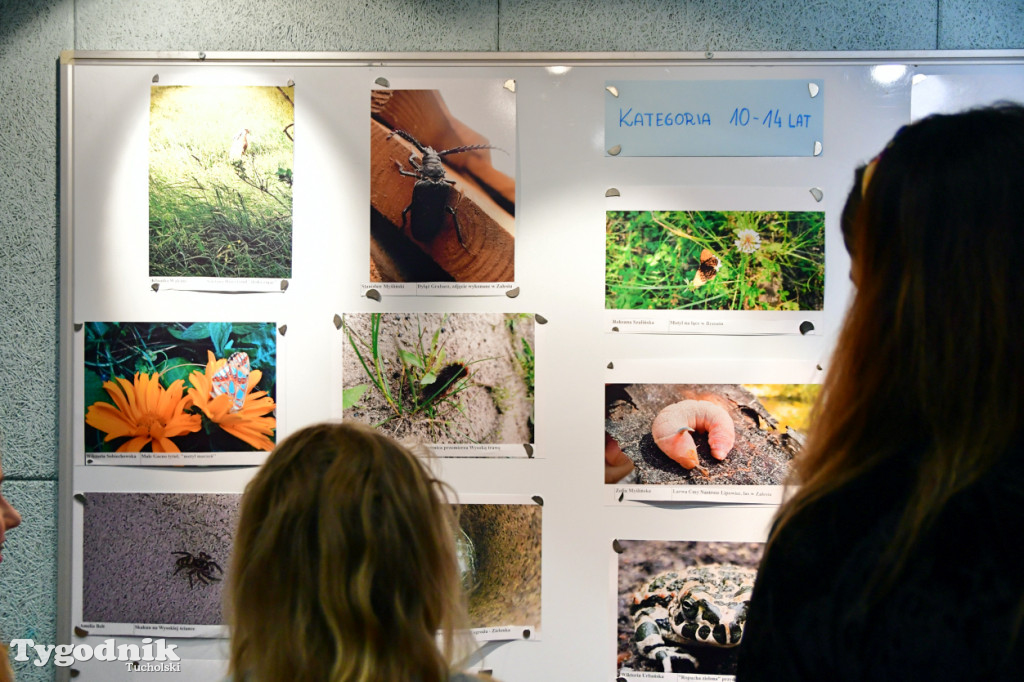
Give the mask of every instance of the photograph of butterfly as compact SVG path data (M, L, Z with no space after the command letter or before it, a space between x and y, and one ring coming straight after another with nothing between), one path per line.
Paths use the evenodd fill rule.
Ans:
M86 453L190 453L270 451L276 442L277 331L274 323L183 322L169 323L87 322L84 326L84 429Z
M819 211L607 211L606 216L606 310L822 310L824 295L824 213Z

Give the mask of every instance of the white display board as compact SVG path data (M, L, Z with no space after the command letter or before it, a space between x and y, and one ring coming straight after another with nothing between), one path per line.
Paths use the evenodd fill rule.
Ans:
M201 444L195 430L170 441L222 452L210 459L86 456L107 441L85 414L116 367L166 367L172 348L193 354L175 364L182 380L239 381L248 394L271 384L271 442L309 423L342 418L346 343L345 315L368 326L376 313L402 314L405 321L458 320L450 347L426 334L423 356L465 385L511 401L509 384L485 379L488 356L473 357L456 336L473 315L529 319L529 370L530 434L469 436L460 426L440 435L439 471L461 496L478 504L507 499L542 507L540 619L492 624L474 662L505 682L617 679L619 608L615 540L726 543L730 551L763 541L781 491L782 477L702 487L698 471L739 462L738 455L683 471L667 486L645 480L604 483L602 454L613 411L639 399L647 384L724 405L754 384L819 384L852 289L838 221L856 167L873 157L899 127L925 114L998 99L1024 100L1024 53L538 54L196 54L72 52L62 58L62 276L60 637L97 647L109 631L128 642L177 632L100 626L83 616L86 547L93 557L108 519L91 522L83 510L90 496L114 504L153 505L152 493L218 500L242 491L262 457L259 436L234 448ZM283 208L268 223L283 233L284 269L234 271L244 239L233 239L202 257L222 270L177 273L157 267L153 172L158 99L179 87L208 101L232 88L290 104L294 119L279 122L273 136L236 112L219 152L199 144L204 117L181 105L158 116L193 123L168 135L197 137L189 149L195 172L166 184L172 200L183 183L220 213L222 196L201 173L224 172ZM807 116L770 103L772 83L805 83L823 112L821 139L799 153L745 154L742 139L721 156L631 155L606 143L611 84L702 82L679 92L714 93L714 83L760 83L758 104L735 104L732 125L805 126ZM482 136L495 172L512 181L505 193L472 189L469 151L435 148L450 164L440 205L412 188L426 173L414 168L435 144L402 131L405 111L388 96L436 90L455 120ZM413 238L408 241L458 281L381 282L371 271L371 216L379 214ZM185 593L208 587L225 557L168 541L156 569ZM226 644L216 626L172 640L199 680L219 676ZM673 134L735 134L709 104L698 101L647 120ZM787 270L743 279L788 248L814 263L813 282L797 295ZM649 282L631 285L626 270L670 257L664 296ZM675 246L671 256L635 242L614 260L613 226ZM79 679L136 679L143 673L94 661L81 666ZM288 148L268 172L249 160L275 145ZM624 451L659 454L639 436ZM146 340L169 335L181 341L148 348ZM528 626L502 640L501 625ZM371 107L392 108L371 124ZM244 385L257 369L266 384ZM474 274L475 264L493 258L486 272ZM797 240L785 230L810 224ZM446 388L426 410L452 396ZM511 356L526 352L517 336ZM483 228L474 210L492 217ZM661 678L632 671L628 679ZM134 448L149 453L157 439ZM227 361L241 347L247 358Z

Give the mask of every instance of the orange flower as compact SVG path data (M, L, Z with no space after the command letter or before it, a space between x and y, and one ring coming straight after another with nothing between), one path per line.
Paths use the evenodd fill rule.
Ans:
M230 411L234 404L232 395L225 393L212 397L214 376L227 362L226 358L217 359L212 352L208 351L208 362L204 371L193 371L188 379L193 388L188 388L188 395L196 406L200 408L210 420L217 424L220 428L257 449L269 451L273 449L274 443L269 437L273 437L276 426L276 417L266 416L276 408L274 400L264 391L252 391L262 377L261 370L253 370L249 373L243 406L236 412Z
M107 434L103 441L108 442L114 439L127 436L132 437L118 448L117 452L140 452L147 443L152 443L152 452L181 452L170 438L198 431L201 427L201 420L198 415L188 414L184 410L191 406L191 399L184 395L184 380L175 380L167 390L160 385L159 374L135 373L133 383L119 377L103 383L103 387L110 396L114 404L98 401L89 406L85 419L87 424Z

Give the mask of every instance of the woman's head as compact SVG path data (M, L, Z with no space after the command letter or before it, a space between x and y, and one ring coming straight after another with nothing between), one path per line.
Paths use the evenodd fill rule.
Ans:
M463 624L464 607L453 535L454 521L443 485L433 479L422 463L405 448L366 426L346 423L309 426L281 442L245 490L230 573L229 610L232 629L232 671L239 677L250 675L262 682L282 680L440 680L447 674L451 632ZM445 655L439 651L434 637L439 630L448 635Z
M869 470L883 466L893 475L907 476L911 494L902 526L903 540L913 539L948 498L986 472L1018 437L1024 418L1024 355L1019 351L1024 292L1021 258L1024 253L1024 107L1007 105L950 115L934 115L903 128L868 168L859 169L842 220L844 238L851 253L851 276L857 289L841 332L817 409L807 446L795 463L797 482L803 485L779 516L783 521L808 503Z
M21 522L21 517L19 513L4 496L0 489L0 561L2 561L3 544L5 540L6 532L18 526ZM2 464L0 462L0 487L4 479Z

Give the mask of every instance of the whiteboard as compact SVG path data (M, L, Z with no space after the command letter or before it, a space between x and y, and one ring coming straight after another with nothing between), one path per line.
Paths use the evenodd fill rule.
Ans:
M129 467L84 465L81 340L86 322L247 321L285 326L276 351L287 376L277 385L279 437L312 422L338 418L338 359L345 342L334 318L345 313L531 313L545 318L535 331L536 368L534 457L441 458L441 474L462 496L539 496L543 502L542 623L530 641L487 642L475 661L504 682L616 679L615 539L763 542L775 507L770 504L620 501L602 478L604 385L637 381L676 383L817 383L823 375L851 290L838 219L856 166L873 157L899 127L924 114L1000 99L1024 100L1024 52L941 53L500 54L130 53L70 52L62 56L62 169L60 601L59 632L68 642L98 644L102 637L74 635L81 613L82 547L81 513L74 492L240 492L254 471L252 467ZM515 134L499 143L513 149L515 182L514 279L487 295L394 294L368 283L369 94L381 88L380 78L392 89L443 88L473 81L514 85ZM248 294L153 287L146 266L148 112L153 80L162 85L217 86L294 84L294 171L292 271L286 285ZM644 208L636 198L653 191L669 209L676 197L723 197L721 211L786 197L780 208L824 211L824 290L820 310L730 317L731 333L634 333L612 330L604 300L606 212L617 188L623 207ZM824 123L820 154L801 156L618 157L607 154L605 121L607 82L814 81L824 90ZM173 639L195 670L217 670L224 640ZM92 662L79 679L135 679L138 674ZM807 316L815 321L812 334L793 331Z

